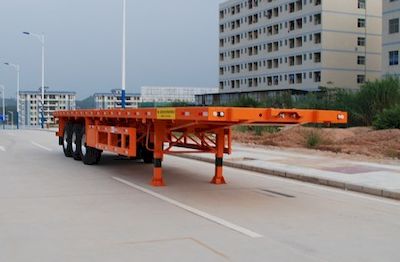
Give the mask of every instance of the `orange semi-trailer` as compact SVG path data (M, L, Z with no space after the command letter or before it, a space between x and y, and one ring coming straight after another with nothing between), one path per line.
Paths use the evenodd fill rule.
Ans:
M59 120L59 128L57 135L66 157L72 157L77 160L82 160L84 164L93 165L99 163L103 150L124 156L140 158L146 163L154 163L153 177L151 182L153 186L165 186L162 174L162 162L165 154L177 154L201 152L207 152L215 154L215 173L211 182L215 184L224 184L225 180L223 176L223 154L231 154L231 127L237 125L294 125L310 123L333 124L347 124L347 112L315 110L256 108L209 107L185 107L181 108L116 109L108 110L90 110L60 111L53 114Z

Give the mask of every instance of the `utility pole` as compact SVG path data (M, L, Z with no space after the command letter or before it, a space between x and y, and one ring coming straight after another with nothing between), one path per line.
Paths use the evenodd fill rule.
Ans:
M5 129L5 117L6 119L5 112L5 87L4 85L0 85L0 86L2 89L2 115L3 129Z
M122 88L121 101L121 105L123 109L126 108L126 0L123 0L123 23L122 46Z
M40 41L42 49L42 73L41 77L42 81L41 88L41 127L43 130L45 121L44 112L44 101L45 81L45 35L43 34L38 34L27 32L23 32L23 34L27 35L31 35L35 37Z

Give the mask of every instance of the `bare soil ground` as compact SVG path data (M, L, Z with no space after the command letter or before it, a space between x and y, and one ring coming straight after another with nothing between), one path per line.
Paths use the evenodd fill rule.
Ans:
M297 148L306 148L353 155L360 155L378 159L400 159L400 129L386 130L375 130L363 127L343 129L331 128L292 127L283 129L276 133L263 132L262 135L258 135L254 132L242 132L234 129L233 138L235 142L254 145L274 146L278 147Z

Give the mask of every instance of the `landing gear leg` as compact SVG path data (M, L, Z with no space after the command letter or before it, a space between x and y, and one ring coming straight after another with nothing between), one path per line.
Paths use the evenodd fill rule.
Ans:
M225 177L224 179L223 172L223 158L225 143L225 134L224 129L221 129L217 131L216 138L216 144L217 150L216 154L215 167L215 175L210 183L218 185L226 184Z
M154 163L153 178L151 184L152 186L159 187L165 186L165 184L163 178L162 162L163 160L163 146L166 130L165 124L163 123L155 123L154 128Z

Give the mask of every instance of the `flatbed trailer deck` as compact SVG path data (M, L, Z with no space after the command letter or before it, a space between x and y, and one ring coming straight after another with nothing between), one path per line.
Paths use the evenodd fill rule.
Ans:
M59 111L54 113L55 118L58 119L59 127L57 134L59 138L59 143L63 148L65 156L72 157L76 160L81 160L88 165L97 164L100 160L102 152L106 151L128 157L142 159L146 163L154 163L153 177L150 183L154 186L164 186L165 184L162 173L162 163L165 154L201 153L206 152L215 154L215 173L211 183L216 184L226 184L223 174L223 154L231 154L232 148L231 127L238 125L275 125L279 126L311 123L322 124L346 124L348 117L346 112L337 111L261 108L209 107L179 107L175 108L112 109L108 110L87 110Z

